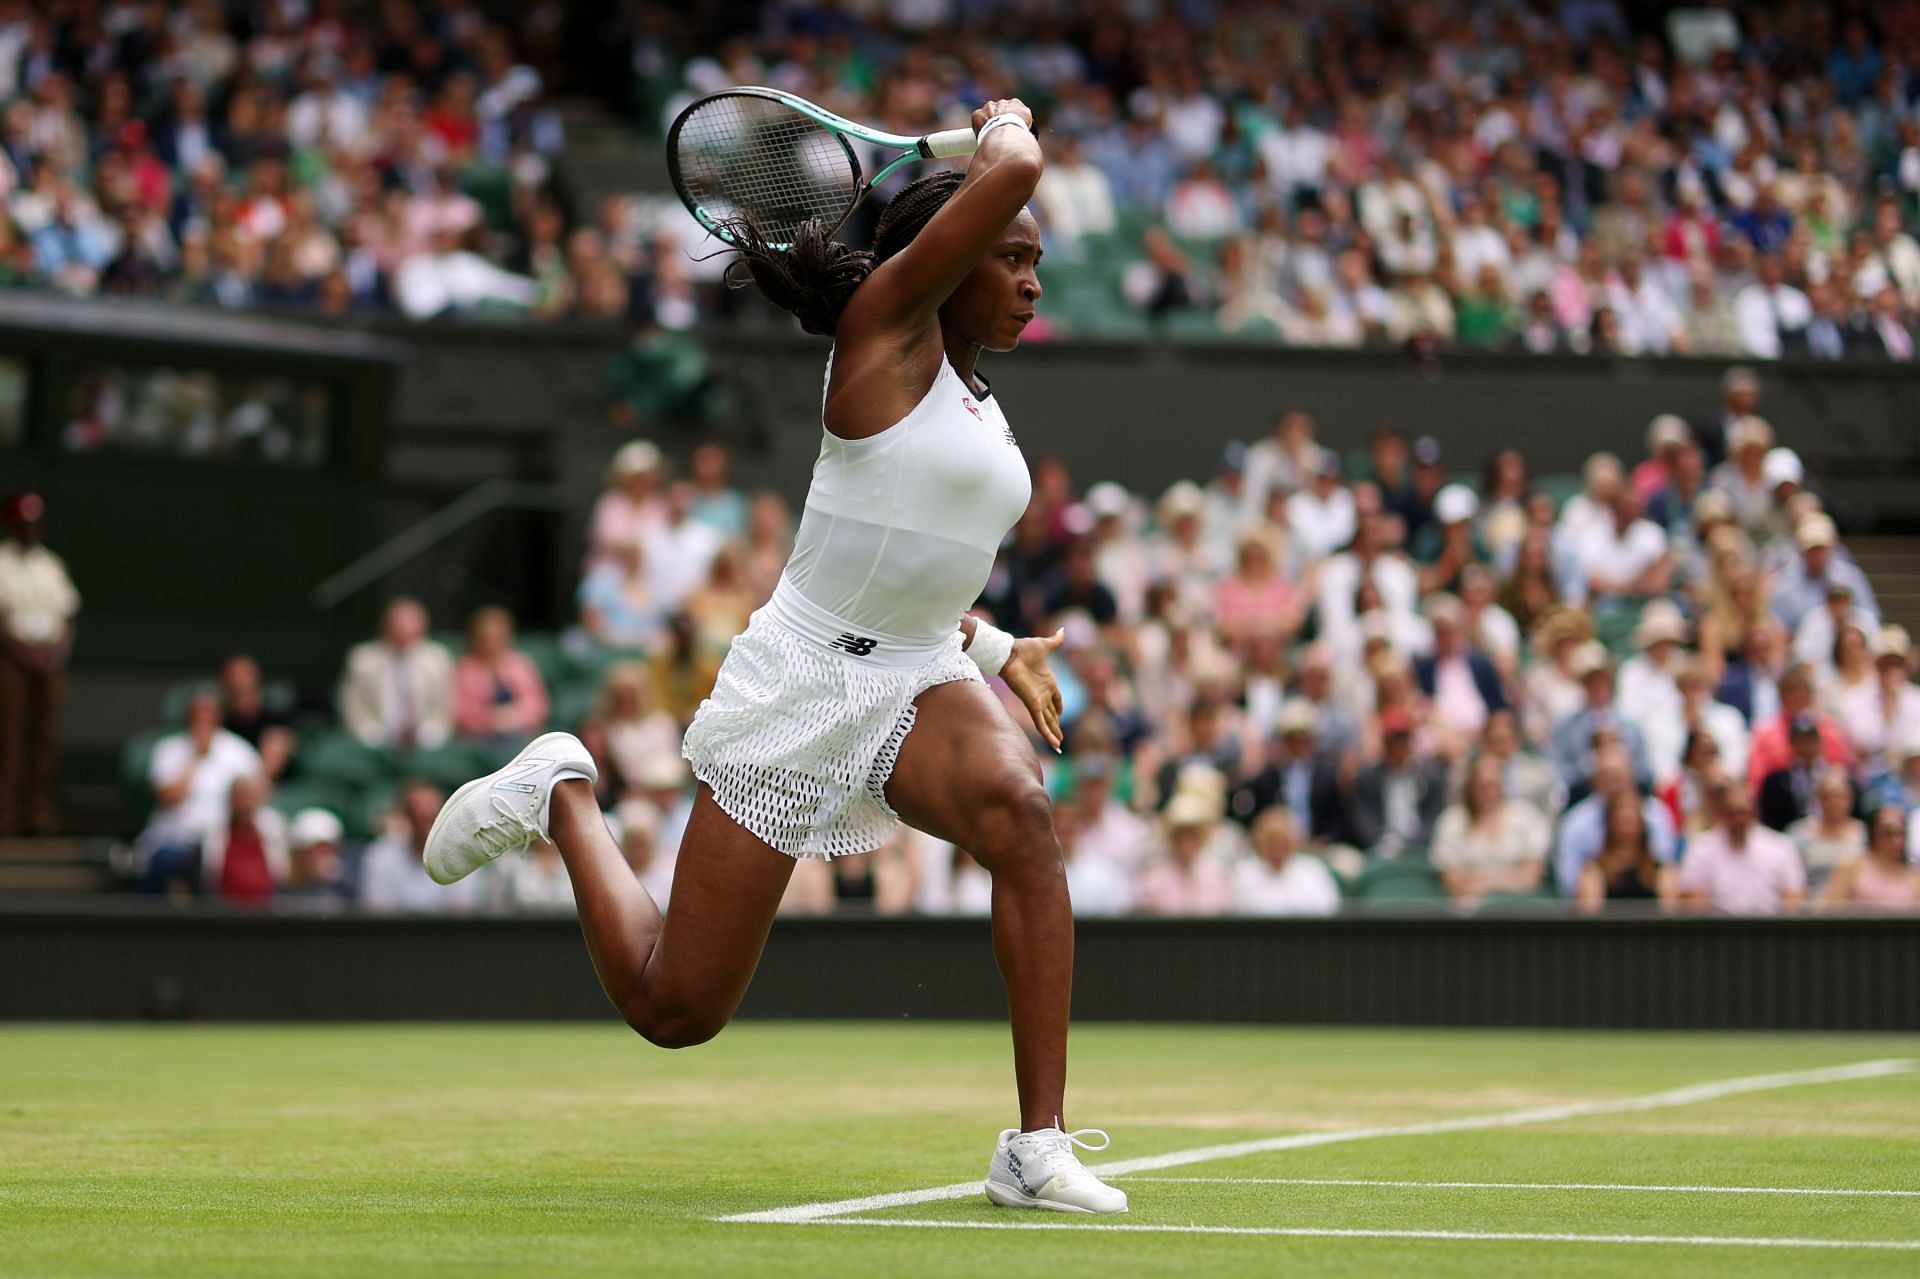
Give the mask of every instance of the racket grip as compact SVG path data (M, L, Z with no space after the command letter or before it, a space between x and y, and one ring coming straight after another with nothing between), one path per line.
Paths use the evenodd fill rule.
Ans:
M947 158L971 155L976 150L976 137L972 128L958 128L931 133L921 140L918 148L925 158Z

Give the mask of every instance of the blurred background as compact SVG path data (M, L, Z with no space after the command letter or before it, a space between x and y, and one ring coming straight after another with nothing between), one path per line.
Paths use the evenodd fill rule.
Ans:
M1575 930L1580 915L1857 915L1920 910L1920 713L1911 630L1920 620L1920 396L1912 370L1920 305L1920 3L1373 2L816 0L688 5L456 0L0 0L0 890L9 908L285 914L571 914L570 886L550 847L443 890L425 879L418 850L444 794L550 726L580 733L600 760L602 802L636 874L665 900L691 798L678 738L735 635L778 578L816 447L822 344L743 290L670 193L661 136L682 106L730 83L771 84L900 132L951 126L990 96L1031 104L1049 164L1034 203L1046 240L1041 313L1018 354L987 361L1036 478L978 610L1018 634L1061 628L1067 752L1044 758L1077 911L1089 916L1515 917ZM906 831L873 856L801 866L785 908L795 915L984 915L989 887L965 852Z

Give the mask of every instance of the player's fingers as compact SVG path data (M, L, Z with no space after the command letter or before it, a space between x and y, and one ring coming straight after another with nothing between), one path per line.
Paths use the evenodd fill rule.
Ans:
M1048 652L1057 651L1064 642L1064 628L1059 628L1052 636L1045 637L1042 641Z

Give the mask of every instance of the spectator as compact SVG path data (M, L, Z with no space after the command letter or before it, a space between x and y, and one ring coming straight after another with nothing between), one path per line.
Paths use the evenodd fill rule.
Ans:
M1805 617L1824 605L1830 587L1837 585L1849 590L1851 607L1859 609L1873 626L1878 624L1878 607L1870 583L1855 563L1836 554L1837 531L1830 517L1817 513L1805 517L1794 534L1800 555L1773 591L1773 611L1790 631L1797 629Z
M1631 487L1649 509L1657 495L1673 487L1679 470L1678 459L1693 444L1691 430L1684 419L1674 414L1659 414L1649 425L1647 433L1648 457L1633 469L1630 479ZM1691 494L1680 494L1681 500L1672 504L1682 509L1690 507ZM1672 518L1653 517L1664 528L1671 528Z
M664 912L670 906L671 886L677 860L677 848L663 848L660 843L664 814L649 799L637 797L621 800L611 815L610 825L616 832L623 857L637 879ZM831 909L831 884L827 887L826 900L820 911Z
M1838 675L1836 667L1844 646L1851 664L1846 677L1853 683L1864 682L1870 674L1871 658L1866 636L1878 632L1879 624L1876 616L1855 606L1853 587L1844 581L1828 581L1820 606L1805 613L1794 632L1791 648L1792 657L1817 671L1816 682L1827 697ZM1840 637L1843 632L1851 632L1851 637L1843 643Z
M1293 818L1285 809L1269 808L1255 816L1250 834L1255 856L1243 859L1233 867L1233 910L1240 915L1302 915L1323 916L1338 913L1340 901L1339 886L1322 861L1299 849L1299 838Z
M1656 600L1645 607L1631 637L1637 653L1621 665L1618 677L1618 703L1621 716L1641 728L1648 755L1649 777L1663 781L1676 769L1686 730L1678 677L1687 660L1682 646L1688 638L1686 624L1677 607L1665 600Z
M1340 836L1340 798L1336 760L1322 756L1316 744L1319 714L1311 702L1297 697L1284 703L1278 718L1275 741L1265 764L1231 793L1228 810L1237 820L1250 823L1257 815L1280 806L1292 820L1291 836L1316 847Z
M1034 197L1050 240L1065 257L1081 256L1085 237L1110 235L1116 224L1114 193L1106 174L1086 157L1081 138L1067 134L1054 149Z
M1219 582L1213 616L1224 641L1241 649L1258 639L1287 640L1298 627L1301 604L1291 579L1280 571L1281 553L1279 531L1271 525L1261 524L1244 529L1237 540L1234 572Z
M1138 903L1140 913L1163 916L1225 915L1233 906L1232 883L1227 869L1208 847L1216 817L1207 797L1190 792L1176 795L1169 803L1163 817L1165 832L1163 844L1142 873Z
M1656 901L1662 911L1671 909L1679 898L1674 869L1654 856L1650 827L1637 797L1626 793L1604 807L1604 838L1598 852L1582 868L1576 895L1577 908L1584 914L1598 914L1614 901Z
M1128 914L1134 904L1134 887L1131 876L1113 859L1100 855L1089 856L1082 845L1087 822L1087 810L1074 804L1056 807L1055 824L1065 865L1069 895L1075 917L1110 917Z
M1599 643L1588 640L1571 659L1571 672L1580 680L1584 705L1552 727L1551 758L1561 779L1571 793L1580 793L1590 781L1600 746L1607 741L1616 742L1627 752L1635 779L1646 781L1653 775L1639 726L1624 718L1614 704L1615 684L1611 657Z
M557 846L550 839L534 838L522 855L499 862L488 885L495 906L524 912L573 912L575 903L571 882Z
M1588 645L1593 633L1591 618L1582 611L1561 607L1544 615L1533 633L1532 646L1535 658L1522 674L1523 724L1528 740L1550 744L1554 727L1586 706L1584 685L1585 665L1595 657Z
M220 727L221 710L217 691L212 686L194 690L186 705L184 730L156 742L147 771L156 806L138 842L146 864L139 883L143 891L164 892L182 884L191 886L200 882L199 864L205 832L226 826L235 781L261 773L261 758L244 740Z
M1817 737L1818 757L1841 767L1852 767L1852 751L1837 723L1815 708L1812 674L1807 666L1796 664L1789 667L1778 683L1779 714L1754 726L1746 777L1751 794L1758 795L1765 780L1773 773L1791 767L1798 755L1793 739L1797 734L1810 733Z
M1470 645L1465 606L1455 597L1442 594L1429 598L1425 612L1433 631L1433 653L1429 656L1414 658L1413 667L1420 690L1432 706L1431 722L1442 756L1458 759L1472 740L1477 739L1491 713L1508 708L1500 674L1490 659Z
M643 552L637 544L616 548L585 576L578 591L581 630L600 648L620 652L647 652L661 646L669 609L658 597L646 571Z
M1477 564L1486 557L1476 542L1475 522L1479 509L1478 497L1465 484L1448 484L1434 494L1430 515L1410 549L1419 566L1419 581L1422 592L1457 591L1460 576L1467 567Z
M1867 852L1868 825L1854 816L1856 793L1851 778L1842 770L1824 766L1815 784L1814 803L1808 813L1784 829L1808 871L1810 889L1818 892L1836 867Z
M1733 420L1727 431L1728 458L1710 473L1709 485L1725 494L1732 507L1732 517L1750 536L1762 537L1774 509L1774 496L1765 476L1765 458L1776 442L1772 427L1762 418L1749 414Z
M1293 562L1297 571L1305 574L1324 559L1352 541L1356 526L1356 513L1352 492L1341 483L1341 460L1333 449L1316 449L1304 485L1286 497L1285 512L1294 552Z
M594 508L588 572L627 550L642 546L654 529L665 523L665 502L659 491L666 470L659 449L647 440L633 440L616 451L608 470L606 485Z
M1913 644L1904 626L1888 625L1879 630L1873 651L1874 678L1842 691L1833 712L1858 758L1871 770L1892 766L1895 748L1920 734L1920 691L1910 681Z
M1404 558L1391 551L1386 544L1384 517L1371 512L1359 516L1354 539L1348 548L1324 561L1317 576L1316 605L1320 637L1333 653L1351 660L1364 648L1355 602L1364 583L1378 593L1378 598L1390 621L1403 625L1417 616L1418 584L1414 569Z
M1757 280L1737 293L1733 304L1742 353L1752 358L1778 359L1788 337L1804 330L1812 319L1812 305L1804 292L1787 283L1783 258L1778 252L1767 251L1760 254Z
M1759 788L1757 809L1761 823L1771 829L1783 831L1815 811L1815 795L1820 778L1828 769L1822 758L1823 745L1820 721L1812 712L1801 712L1789 722L1790 757L1784 766L1766 775Z
M217 678L222 708L222 727L247 741L261 755L263 776L270 782L285 774L294 754L297 740L285 709L268 705L261 671L257 661L245 654L234 654L221 665Z
M1554 858L1554 876L1563 896L1575 895L1585 866L1599 854L1607 839L1607 812L1614 801L1639 804L1653 858L1664 865L1674 862L1676 850L1675 828L1667 808L1652 796L1643 796L1636 783L1630 756L1620 744L1610 743L1596 751L1590 793L1566 810L1561 822Z
M669 612L678 609L707 577L724 541L712 527L692 517L698 492L690 481L679 481L668 486L663 520L643 535L644 567L649 595Z
M295 904L318 910L329 910L345 906L351 898L345 889L340 850L344 832L339 818L324 808L306 808L295 814L288 827L288 871L280 895Z
M531 659L515 648L513 616L504 608L488 607L477 610L469 621L469 651L459 659L453 674L453 716L461 736L485 744L491 751L505 759L547 725L548 701L544 681Z
M291 875L288 826L281 814L266 806L267 782L257 773L237 777L231 786L226 820L208 829L202 842L201 881L203 891L227 901L252 905L266 904Z
M1636 600L1665 594L1671 582L1673 562L1666 534L1658 525L1642 517L1641 503L1630 487L1623 485L1615 492L1606 518L1595 522L1571 549L1577 565L1577 579L1583 598L1590 599L1597 608L1621 599Z
M1681 904L1691 912L1745 915L1771 915L1798 911L1806 890L1806 874L1793 844L1783 835L1756 824L1754 803L1748 791L1737 783L1727 783L1714 796L1719 812L1718 824L1691 842L1677 877Z
M349 653L339 692L340 717L347 728L364 744L401 751L440 745L450 737L453 727L453 660L445 648L428 637L428 615L419 601L404 596L391 599L384 610L379 638L356 645Z
M1870 827L1871 840L1863 853L1836 866L1816 899L1816 908L1822 911L1895 912L1910 913L1920 910L1920 869L1908 859L1908 816L1898 807L1883 807L1874 813Z
M1498 605L1509 614L1518 628L1531 631L1551 614L1563 608L1551 560L1551 543L1546 530L1534 529L1523 535L1517 545L1515 562L1511 573L1496 595Z
M383 913L457 914L471 911L487 891L489 875L473 875L452 885L438 885L429 876L423 862L426 838L445 798L437 787L417 778L401 785L394 812L390 814L382 834L367 847L362 858L359 879L360 904L367 910Z
M1386 859L1424 857L1446 799L1445 772L1435 760L1417 757L1414 750L1414 723L1411 714L1396 706L1380 715L1382 760L1361 770L1354 779L1348 809L1350 841L1371 856Z
M725 541L746 536L749 514L749 503L746 495L731 484L731 455L723 444L709 441L696 446L688 458L689 478L693 491L691 515L694 520L710 527Z
M4 508L5 541L0 541L0 836L23 832L50 835L57 829L55 782L68 661L80 600L62 559L43 544L46 503L39 493L29 490L8 500Z
M1491 755L1480 755L1470 764L1462 802L1442 811L1434 829L1431 860L1455 902L1472 906L1493 893L1531 894L1541 886L1551 832L1546 819L1530 805L1509 796L1505 789L1505 762Z

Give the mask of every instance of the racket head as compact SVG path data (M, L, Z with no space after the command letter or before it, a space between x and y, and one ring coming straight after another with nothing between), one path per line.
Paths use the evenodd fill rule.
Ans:
M797 227L813 218L823 223L829 235L838 231L865 192L859 159L845 136L796 106L785 95L743 86L709 95L688 106L674 121L666 138L669 175L682 202L704 228L724 243L738 247L727 226L731 219L746 217L766 243L779 250L791 246Z

